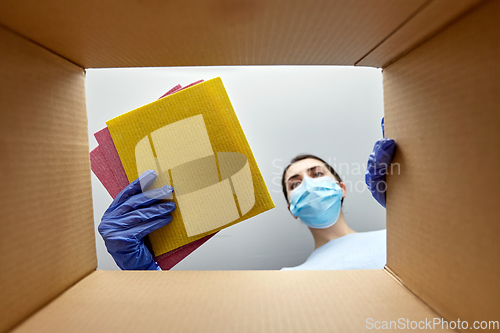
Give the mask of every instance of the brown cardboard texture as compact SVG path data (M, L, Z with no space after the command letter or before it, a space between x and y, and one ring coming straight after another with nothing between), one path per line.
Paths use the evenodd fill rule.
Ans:
M459 1L453 0L443 0L439 1L429 1L419 8L418 12L407 22L384 40L373 50L362 59L355 64L359 66L365 66L384 67L408 50L414 45L434 34L445 26L450 21L454 19L465 11L481 2L480 0L463 0Z
M402 1L398 0L358 0L340 1L322 0L312 5L310 1L267 0L231 1L224 0L163 2L159 1L84 1L80 0L64 2L57 0L34 1L30 0L4 0L0 5L0 22L11 29L85 68L120 67L225 65L322 65L353 65L429 1L423 0Z
M444 317L454 320L458 319L470 321L499 320L500 312L500 210L498 190L500 185L500 147L500 71L498 67L500 56L500 42L498 37L500 12L500 1L492 1L454 24L434 38L391 65L384 69L386 136L396 139L398 151L393 162L401 164L401 173L389 176L387 201L388 265L407 287Z
M266 271L225 271L118 272L98 270L22 324L14 332L56 332L60 327L69 332L164 332L329 332L364 331L367 318L396 322L399 318L410 318L416 321L432 320L436 315L409 292L382 270L330 271L298 271L294 272Z
M0 3L0 97L1 179L4 186L1 196L0 332L104 332L171 331L236 332L358 332L367 329L367 320L384 321L402 320L419 321L437 318L467 320L470 328L475 320L500 321L500 315L498 193L500 186L499 161L499 60L500 2L464 0L450 4L449 0L300 1L262 0L235 2L217 0L172 2L139 1L49 1L9 0ZM91 67L208 65L234 65L239 64L314 64L383 66L387 136L396 139L400 174L389 175L387 200L388 262L385 270L334 271L150 272L112 272L96 271L85 102L84 69Z
M3 189L0 194L1 219L0 230L1 237L0 302L0 331L5 331L48 303L97 267L95 247L90 178L89 171L87 119L85 105L85 79L83 69L36 45L0 28L0 131L1 135L0 156L0 179Z

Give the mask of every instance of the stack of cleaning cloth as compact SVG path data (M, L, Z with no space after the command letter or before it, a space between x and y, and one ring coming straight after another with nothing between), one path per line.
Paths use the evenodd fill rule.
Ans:
M200 80L184 87L178 84L154 102L110 120L105 128L95 133L98 146L90 152L91 169L114 199L119 192L146 170L155 170L158 176L151 188L157 188L167 184L175 188L173 199L178 208L172 213L173 220L170 224L149 234L150 249L162 270L170 269L224 228L249 218L275 207L220 78L207 81Z

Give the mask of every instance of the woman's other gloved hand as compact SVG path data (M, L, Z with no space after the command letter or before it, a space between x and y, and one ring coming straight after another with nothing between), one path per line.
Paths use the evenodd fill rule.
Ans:
M157 176L155 171L149 169L119 193L103 215L98 229L104 240L108 251L122 270L161 270L146 246L143 239L147 234L168 224L172 219L170 213L176 209L175 202L159 202L171 195L174 189L168 185L145 192L141 189L147 189L155 180Z
M365 177L365 181L374 198L385 208L386 206L386 191L387 187L386 180L387 169L393 159L396 145L393 139L385 138L384 123L384 118L382 118L381 127L382 125L383 138L377 141L374 146L373 150L369 157Z

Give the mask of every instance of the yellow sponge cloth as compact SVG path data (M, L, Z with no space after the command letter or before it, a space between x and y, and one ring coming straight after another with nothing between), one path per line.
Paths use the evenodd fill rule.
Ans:
M172 214L173 219L170 224L149 234L155 257L273 208L274 205L248 143L220 78L216 78L196 85L171 95L110 120L107 124L129 181L133 181L145 170L156 170L158 178L150 189L168 184L174 187L173 200L178 207Z

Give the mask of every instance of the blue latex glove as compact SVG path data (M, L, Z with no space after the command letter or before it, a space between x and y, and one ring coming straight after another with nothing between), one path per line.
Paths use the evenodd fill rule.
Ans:
M385 208L386 206L386 188L387 190L386 179L387 167L392 163L396 145L393 139L385 138L384 123L384 118L382 118L381 127L382 125L383 138L376 142L372 152L369 157L365 177L365 181L374 198Z
M174 189L168 185L142 193L142 188L147 189L155 180L157 176L155 171L149 169L119 193L104 214L98 229L104 240L108 251L122 270L161 270L146 246L143 239L149 233L170 223L172 219L170 214L176 207L175 202L159 202L160 199L164 199L170 196Z

